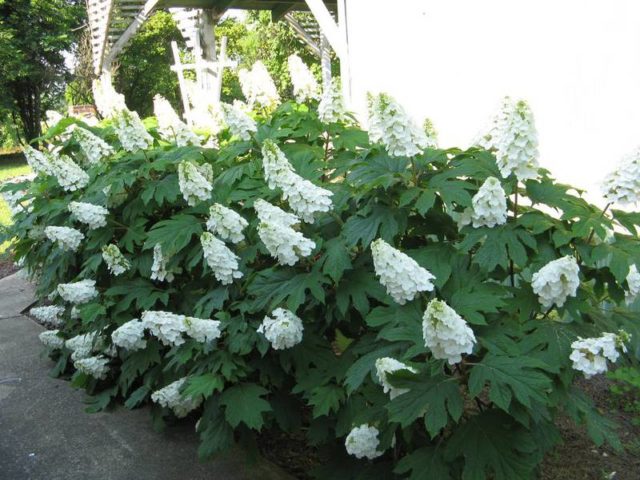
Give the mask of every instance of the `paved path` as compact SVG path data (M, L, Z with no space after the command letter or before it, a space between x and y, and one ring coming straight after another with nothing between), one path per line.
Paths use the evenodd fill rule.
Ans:
M0 281L0 480L255 480L285 480L290 478L272 464L263 463L249 465L241 451L237 450L215 461L199 463L196 453L198 441L191 424L171 428L161 434L152 429L150 416L144 408L132 411L120 408L108 413L88 414L84 412L83 392L75 390L65 381L54 379L47 375L53 364L42 352L37 336L42 330L41 326L19 313L32 302L32 289L19 273Z

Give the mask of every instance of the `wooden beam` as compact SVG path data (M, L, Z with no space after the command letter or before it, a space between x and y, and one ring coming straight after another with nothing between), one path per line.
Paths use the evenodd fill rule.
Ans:
M290 13L285 15L285 19L303 41L313 52L316 56L321 57L321 48L313 39L305 29Z
M340 59L347 58L348 52L346 41L342 33L330 13L328 9L322 0L305 0L305 1L327 39L334 50L338 55Z
M272 21L275 22L281 20L288 12L294 8L295 3L284 3L284 2L275 6L271 9Z
M103 63L102 68L104 70L109 70L116 56L120 53L131 38L138 30L147 19L160 0L147 0L142 9L120 37L110 49Z

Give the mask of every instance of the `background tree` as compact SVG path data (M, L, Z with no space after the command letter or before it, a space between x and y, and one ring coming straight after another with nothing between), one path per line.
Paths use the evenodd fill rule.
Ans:
M173 59L171 49L171 41L183 42L182 36L169 12L159 11L153 15L133 38L125 49L118 57L118 63L114 80L116 89L124 94L129 108L136 111L143 117L151 115L153 111L153 96L159 94L165 97L177 108L181 103L176 73L171 70Z
M71 52L79 34L77 28L83 24L85 16L84 2L79 0L0 0L0 89L3 93L0 101L23 131L25 140L29 141L41 135L41 120L44 111L60 101L65 79L68 79L69 71L65 63L65 52Z

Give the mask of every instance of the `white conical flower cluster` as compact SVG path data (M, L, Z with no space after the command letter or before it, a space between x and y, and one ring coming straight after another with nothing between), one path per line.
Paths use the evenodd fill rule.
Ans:
M319 99L319 86L314 76L308 67L297 54L293 54L288 57L288 67L293 87L293 92L297 102L302 103L310 99Z
M61 187L66 191L72 192L78 190L87 186L89 182L89 175L69 157L65 155L58 155L54 153L50 153L50 159L53 170L53 174Z
M583 372L586 378L590 378L591 376L606 372L608 368L607 361L608 360L615 364L619 357L618 349L624 353L628 352L624 342L629 341L630 337L627 333L622 330L616 335L612 333L605 333L600 337L583 339L581 338L571 344L572 351L570 358L573 363L573 369Z
M113 344L126 350L133 351L140 350L146 348L147 343L144 338L145 330L145 324L138 319L134 319L125 323L112 332L111 339L112 337Z
M307 238L301 233L291 227L301 221L296 216L282 210L259 198L254 204L260 222L258 226L258 233L260 238L272 257L276 258L280 264L292 266L301 258L309 256L315 247L315 242Z
M495 149L497 164L503 177L513 174L520 180L534 179L538 177L538 140L533 115L529 106L524 100L514 101L509 97L505 97L499 112L494 118L489 131L474 142L485 149Z
M398 303L402 305L414 299L418 292L431 291L435 288L431 280L436 279L432 274L407 255L392 247L382 239L378 239L371 243L371 248L376 275L380 276L380 283L385 286L389 295Z
M267 315L257 330L258 333L262 333L276 351L290 348L296 345L302 341L304 327L301 319L292 312L286 309L278 308L271 313L271 317Z
M633 151L623 157L615 170L607 175L603 181L602 186L603 195L608 202L620 203L622 205L629 205L638 203L640 200L640 146Z
M201 236L201 242L206 262L212 270L215 277L219 281L224 285L232 284L234 279L240 278L244 275L239 270L238 257L227 247L224 242L217 238L209 232L204 232Z
M66 301L77 305L87 303L98 295L98 292L95 287L95 281L93 280L86 279L77 282L64 284L59 284L57 287L57 293Z
M213 176L212 166L207 163L201 165L185 160L178 165L179 183L180 189L186 202L190 206L194 206L201 201L207 200L211 197Z
M41 332L38 337L42 344L50 350L59 350L63 348L65 343L65 340L59 336L59 330L46 330Z
M5 192L0 192L0 197L4 200L8 207L12 217L18 213L25 209L21 201L26 192L22 191L17 191L13 192L7 191Z
M419 154L430 145L425 132L411 119L402 106L386 93L375 95L368 94L368 103L369 125L368 132L370 141L382 144L391 157L411 157Z
M114 118L114 128L123 148L129 152L133 152L139 149L147 149L153 142L153 138L148 132L136 112L127 110L122 110Z
M628 285L628 289L625 294L626 303L629 305L635 302L635 301L640 295L640 274L635 264L630 267L626 280Z
M281 102L275 85L264 64L260 61L256 61L250 70L244 69L239 69L238 74L242 91L250 108L256 106L266 108L271 108L276 106Z
M446 360L452 365L461 361L461 354L471 354L476 341L474 333L463 318L445 302L434 298L429 303L423 317L423 335L425 346L431 350L434 358Z
M216 203L211 206L209 211L210 215L206 225L208 230L216 235L225 241L230 241L233 243L238 243L244 240L243 230L248 226L248 222L243 217L233 210L226 207L218 203Z
M219 321L195 318L163 311L146 311L142 313L141 319L145 329L155 336L165 345L175 346L183 344L185 340L182 335L183 333L199 342L211 342L220 337L221 333Z
M169 102L169 101L157 93L154 97L154 113L158 122L158 132L163 139L170 142L175 142L177 146L198 145L202 143L200 137L190 130L190 128L182 121Z
M425 118L423 125L423 130L425 134L426 138L426 144L427 148L431 148L434 149L438 148L438 134L433 123L429 118Z
M93 353L103 352L101 353L110 353L106 347L105 338L95 332L90 332L85 334L81 334L66 340L65 347L72 352L71 358L74 362L80 359L91 357Z
M506 195L499 180L494 177L488 177L475 195L472 200L472 213L471 218L474 228L485 227L491 228L506 223L507 219L507 212Z
M579 276L579 267L574 257L570 256L567 256L550 262L533 275L531 284L534 292L539 298L540 303L546 308L549 308L555 304L558 307L562 307L569 296L575 296L580 283Z
M336 80L332 78L330 85L323 92L318 107L318 116L321 121L326 124L340 122L348 119L348 114L341 91L340 86Z
M112 147L99 137L88 130L81 127L76 127L73 132L73 135L78 142L87 160L91 164L96 164L113 153Z
M115 276L118 276L130 269L131 265L129 261L124 256L119 249L117 245L113 244L111 244L102 247L102 256L111 274Z
M36 174L41 173L48 175L54 175L54 170L49 157L44 153L39 151L28 145L24 147L23 152L29 166Z
M409 389L401 388L397 388L390 384L387 379L387 374L396 372L402 370L408 370L414 373L418 373L415 369L393 358L385 357L376 360L375 364L377 377L385 393L389 392L391 400L409 391Z
M93 81L93 93L95 104L99 112L105 119L113 116L119 112L127 109L124 96L116 91L113 86L110 73L106 72L102 74L100 78Z
M328 212L332 206L331 196L332 192L317 186L297 174L279 147L272 140L265 140L262 148L263 166L266 180L270 189L279 188L283 191L283 199L287 200L292 210L304 221L308 223L314 223L314 214L318 212Z
M202 397L200 396L194 398L182 395L180 391L187 379L186 377L174 382L157 391L153 392L150 399L163 407L171 409L178 418L186 417L189 413L197 408L202 402Z
M81 242L84 238L84 234L78 230L69 227L53 226L49 226L45 228L44 233L47 238L58 245L62 249L66 251L76 251L80 245Z
M346 438L345 445L347 453L354 456L359 459L366 458L371 460L381 456L384 452L378 450L380 442L378 438L379 430L375 427L364 424L352 429Z
M106 217L109 213L107 209L103 207L89 203L71 201L68 206L68 209L75 218L82 223L86 224L91 230L103 227L107 225Z
M51 305L49 306L35 307L30 309L29 314L38 320L42 323L52 326L56 327L60 326L64 323L64 319L61 317L65 310L62 306Z
M151 280L172 282L174 280L174 276L173 272L168 272L166 268L166 264L168 259L163 256L162 248L160 244L155 244L153 252L153 263L151 269Z
M77 359L79 360L74 361L74 365L77 370L85 374L98 379L105 379L110 369L108 365L109 359L102 355L101 355Z
M215 102L209 92L204 90L194 81L187 80L186 83L188 95L192 107L187 116L190 123L196 130L205 132L210 134L209 143L215 144L216 140L215 135L223 128L224 122L223 116L218 102Z
M255 120L252 119L245 110L246 107L240 102L236 100L231 104L222 103L222 109L224 113L224 120L232 134L243 140L247 141L251 139L251 133L257 131L257 126Z

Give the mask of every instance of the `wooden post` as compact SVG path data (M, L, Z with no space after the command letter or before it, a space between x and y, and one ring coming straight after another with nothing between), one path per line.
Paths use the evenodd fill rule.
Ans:
M339 33L344 43L344 52L340 56L340 68L342 85L343 97L346 105L349 109L351 105L352 94L351 89L351 81L350 60L348 36L348 30L347 11L346 0L337 0L338 12L338 27Z
M174 58L174 66L171 67L172 70L176 71L178 78L179 85L184 111L184 117L190 125L191 124L190 107L190 103L189 96L184 76L184 68L181 62L180 55L177 45L177 41L172 41L171 46Z
M217 64L217 69L215 81L215 85L213 91L213 97L214 103L218 104L220 103L222 83L223 74L225 66L227 66L226 50L227 44L227 37L224 35L221 39L220 48L220 52Z
M327 91L330 87L332 77L331 62L329 44L325 36L321 35L320 43L321 63L322 83L323 87L323 91Z

